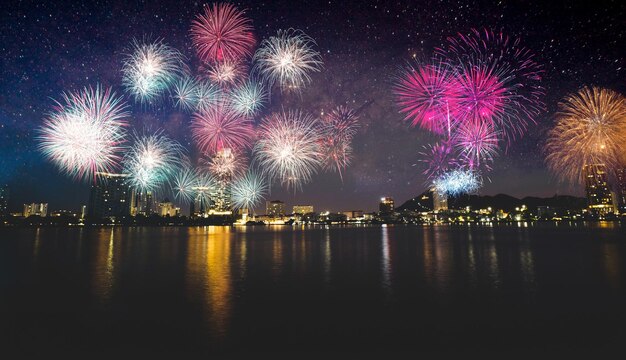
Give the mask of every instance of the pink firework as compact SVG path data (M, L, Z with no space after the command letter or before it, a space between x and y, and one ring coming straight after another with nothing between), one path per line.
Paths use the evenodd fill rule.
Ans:
M240 150L250 147L254 136L253 126L252 122L223 106L215 106L210 108L206 111L194 114L191 127L192 129L192 135L200 150L205 153L214 154L225 148Z
M350 164L352 153L352 147L349 140L338 136L327 135L319 140L319 150L323 169L338 172L341 179L343 182L343 170Z
M359 127L359 119L354 110L345 106L338 106L330 112L327 116L323 117L323 125L327 128L327 132L333 133L337 136L348 140L352 139Z
M458 87L454 86L453 73L447 65L441 64L429 64L421 65L416 68L410 65L406 68L394 87L394 91L401 112L405 114L405 120L409 121L412 126L418 126L430 131L440 134L449 131L453 118L450 113L451 107L455 107L454 101L456 100Z
M241 11L231 4L225 3L216 3L211 6L206 6L204 14L198 15L192 23L191 31L192 39L198 53L199 58L208 63L216 63L224 61L234 61L251 56L255 41L251 20L244 16L244 11Z
M423 173L429 181L432 181L448 171L449 170L458 167L458 162L455 157L454 149L451 143L447 141L442 141L434 144L425 146L424 151L419 153L421 159L419 160L427 165Z
M469 122L461 124L455 133L454 144L460 153L462 159L469 169L478 169L482 165L488 166L498 152L499 138L499 132L487 122L483 122L475 123Z
M540 84L544 68L536 61L533 52L522 46L519 38L511 39L502 33L496 33L486 29L481 31L473 29L469 35L459 34L455 37L448 38L448 45L436 50L438 57L458 71L455 78L460 96L460 102L455 109L459 121L490 121L500 129L502 137L508 141L522 136L530 124L534 124L537 116L545 107L543 100L545 92Z
M236 178L242 175L246 171L247 157L242 153L228 148L224 148L207 158L202 158L202 162L204 163L211 175L218 179L225 178L225 177Z

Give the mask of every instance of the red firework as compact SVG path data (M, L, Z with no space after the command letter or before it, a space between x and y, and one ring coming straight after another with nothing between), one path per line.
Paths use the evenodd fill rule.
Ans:
M197 16L192 23L191 31L192 39L201 60L210 63L215 63L225 61L234 61L251 56L255 41L252 24L250 19L244 16L244 11L241 11L231 4L225 3L216 3L211 6L207 6L204 13Z
M418 126L435 133L441 134L449 131L453 119L450 115L450 109L456 107L454 103L457 97L457 87L453 86L453 73L449 67L442 64L427 64L416 67L408 66L393 89L401 110L405 115L405 120L410 121L412 126Z
M468 122L460 125L455 134L454 141L455 147L459 150L462 160L469 169L473 170L477 169L482 165L488 168L490 163L498 153L499 139L499 133L490 123L484 122L476 123Z
M214 106L203 112L194 114L191 127L192 131L192 135L200 150L205 153L214 154L223 149L227 148L235 150L242 150L251 146L254 135L253 123L244 117L237 114L222 106Z

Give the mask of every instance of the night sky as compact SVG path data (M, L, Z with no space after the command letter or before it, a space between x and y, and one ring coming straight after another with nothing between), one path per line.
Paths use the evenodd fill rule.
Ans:
M552 125L558 99L584 85L597 85L626 93L626 1L562 1L502 1L477 5L472 1L345 1L301 2L293 1L235 2L238 7L247 9L259 40L275 34L278 29L299 28L316 40L324 62L323 72L313 74L313 81L300 96L282 96L276 91L266 111L300 108L316 114L344 103L357 109L367 103L360 114L361 128L354 141L355 156L342 181L336 173L320 173L297 194L273 186L270 198L286 201L288 205L311 204L318 210L375 209L380 196L393 196L398 204L424 191L426 182L417 156L431 136L404 123L391 94L392 78L412 57L429 59L435 47L445 44L446 37L484 27L522 38L523 44L534 51L545 69L546 111L536 119L537 124L495 161L494 168L480 193L488 195L504 193L519 197L582 193L582 189L559 183L546 169L540 147L546 131ZM0 17L0 183L9 183L11 190L11 210L15 211L25 202L48 202L51 209L76 209L87 201L89 184L68 178L44 159L37 149L36 130L62 92L100 83L114 88L118 94L124 93L121 83L122 59L133 38L160 38L186 55L192 67L200 65L189 37L190 22L202 9L204 2L169 1L51 2L12 2L3 4ZM137 130L146 125L160 127L195 154L188 127L190 116L165 103L162 107L148 109L133 105L132 122ZM135 102L126 95L129 105Z

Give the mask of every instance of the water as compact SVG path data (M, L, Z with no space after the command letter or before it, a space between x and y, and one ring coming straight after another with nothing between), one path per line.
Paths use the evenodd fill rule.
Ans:
M607 354L623 350L626 337L626 229L618 224L595 224L476 227L429 227L395 226L308 228L260 227L0 229L0 351L42 355L83 353L111 355L130 354L145 356L169 354L240 355L266 353L328 355L342 352L383 358L390 353L483 354Z

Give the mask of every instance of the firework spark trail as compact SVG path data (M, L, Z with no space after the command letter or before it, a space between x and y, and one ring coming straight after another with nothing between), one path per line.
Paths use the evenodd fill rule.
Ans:
M173 188L174 194L176 199L184 203L188 203L193 200L196 194L194 188L197 184L197 175L196 170L190 167L186 167L177 172L175 178L173 182Z
M459 164L455 156L453 145L450 141L441 141L443 142L438 142L432 145L426 145L424 151L419 153L421 157L420 161L427 165L423 173L427 178L429 182L433 181L444 173L459 166Z
M245 170L247 159L245 155L229 148L226 148L219 151L207 159L203 159L210 173L216 178L221 178L225 177L236 178L242 175Z
M401 112L405 114L405 120L410 121L412 126L418 126L438 134L450 133L453 119L450 115L450 108L457 108L455 101L459 94L454 82L454 71L444 63L430 63L416 67L408 66L396 81L394 90Z
M343 182L343 170L350 164L352 153L352 147L351 145L352 139L359 127L359 123L355 111L345 106L339 106L332 110L328 115L324 117L321 126L321 136L319 149L321 157L323 169L338 172Z
M204 14L198 15L192 24L191 31L193 43L201 60L208 63L217 63L225 61L235 61L243 59L252 55L252 51L256 41L253 32L252 21L245 16L245 12L237 9L233 4L223 3L216 3L211 6L206 6Z
M227 88L241 83L246 80L247 74L246 66L242 62L227 60L212 65L203 71L207 74L206 75L213 83L218 85L222 88Z
M162 186L171 182L175 174L185 165L185 161L181 161L184 157L184 148L177 142L166 137L160 130L154 133L141 135L135 133L133 144L124 157L123 161L124 167L124 173L129 174L128 181L130 186L142 192L155 192L161 189Z
M78 92L62 94L63 103L57 102L53 112L45 119L39 135L40 142L39 147L45 156L54 163L62 171L68 175L81 180L92 180L98 172L111 172L118 167L125 137L125 128L128 124L129 113L121 98L112 93L110 88L103 89L98 85L95 89L90 87Z
M210 108L206 111L194 114L191 127L192 129L192 135L202 153L214 154L222 149L227 148L235 150L242 150L251 147L254 136L254 131L252 122L236 113L224 106L215 106Z
M298 111L283 112L271 114L263 119L259 131L259 139L254 149L255 159L271 180L277 180L288 188L298 189L305 183L309 182L312 176L321 164L320 159L319 143L321 136L316 118Z
M195 94L196 104L196 111L202 113L210 111L210 110L220 106L223 98L223 94L219 88L215 85L207 81L201 80L196 82L196 90Z
M321 70L322 62L320 54L312 48L316 44L314 40L300 30L289 29L285 31L279 30L277 35L263 40L253 59L254 63L253 71L260 73L267 80L270 89L277 81L282 91L294 90L299 91L311 81L310 72L318 72Z
M591 88L585 87L576 93L568 95L559 105L556 125L549 131L544 150L547 154L546 161L550 169L564 181L584 183L584 175L583 170L586 165L603 165L612 170L620 165L620 159L624 152L624 147L626 143L626 97L614 91L595 87Z
M123 77L123 83L127 90L134 96L136 100L142 103L151 103L156 100L174 83L176 79L182 75L184 70L184 58L181 53L158 40L150 43L134 40L131 47L131 53L127 55L124 61L122 69Z
M263 103L268 100L268 95L263 85L252 80L248 80L248 81L236 88L229 93L229 106L233 111L242 116L251 117L260 111L263 106Z
M181 110L191 112L197 109L199 101L198 96L198 91L197 84L194 78L187 76L183 76L177 80L174 84L173 92L172 97L174 101L174 105Z
M248 171L245 175L235 181L232 186L232 203L235 208L249 209L251 210L261 202L268 192L268 186L262 177L253 171Z
M472 123L474 122L462 123L454 134L454 145L459 152L466 165L471 169L478 169L482 165L488 166L491 161L497 156L499 147L499 132L492 126L488 123L484 122Z
M480 176L477 172L471 170L457 169L442 174L434 180L433 184L437 192L442 195L454 196L473 192L479 189L482 185L482 180Z

